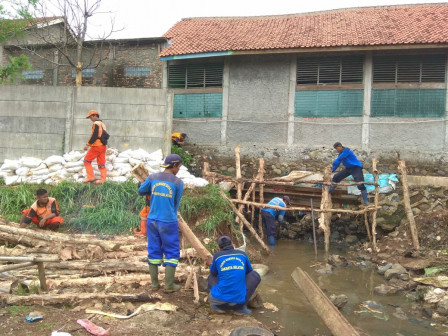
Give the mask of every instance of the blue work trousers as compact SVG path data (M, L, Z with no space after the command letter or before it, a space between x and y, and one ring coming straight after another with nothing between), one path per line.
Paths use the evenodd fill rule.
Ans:
M148 243L147 247L148 251L148 264L159 265L163 264L163 266L169 265L175 267L178 265L178 261L180 257L180 250L179 237L178 222L165 222L149 219L147 221L147 233Z
M334 182L338 183L347 177L351 175L353 176L355 182L364 182L364 177L362 169L362 167L356 166L352 168L346 168L343 170L335 174L332 180ZM366 190L365 184L361 184L356 187L361 191Z

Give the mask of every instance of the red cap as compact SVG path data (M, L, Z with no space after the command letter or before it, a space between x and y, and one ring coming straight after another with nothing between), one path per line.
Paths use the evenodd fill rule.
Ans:
M98 111L94 110L90 110L86 118L87 119L91 117L93 115L99 115Z

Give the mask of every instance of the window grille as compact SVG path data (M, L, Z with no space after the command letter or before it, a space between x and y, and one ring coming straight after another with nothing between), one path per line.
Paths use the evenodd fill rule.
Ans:
M94 77L95 69L93 68L84 68L86 69L82 69L82 77L85 78L92 78ZM72 78L75 78L76 76L76 70L74 69L72 69Z
M349 56L346 57L299 58L297 65L297 84L331 84L354 83L362 83L363 77L363 56Z
M26 79L43 79L43 70L26 70L22 71L22 76Z
M421 83L433 82L444 83L445 81L446 55L394 55L392 56L376 56L373 60L373 83L398 83L402 82Z
M145 77L150 75L150 67L148 66L127 66L125 69L125 76L128 77Z
M195 88L218 87L222 87L223 73L223 63L198 63L196 64L168 65L168 79L170 88Z

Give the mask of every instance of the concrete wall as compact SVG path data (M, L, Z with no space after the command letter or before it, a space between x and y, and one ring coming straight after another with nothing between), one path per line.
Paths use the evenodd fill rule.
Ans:
M108 145L120 150L143 148L149 152L162 148L165 154L170 150L171 114L166 112L171 106L172 96L166 94L166 90L158 89L138 89L116 88L15 86L0 86L0 163L5 159L16 159L22 156L32 156L44 158L54 154L60 154L73 150L82 150L90 135L92 123L85 117L90 109L97 109L111 136Z

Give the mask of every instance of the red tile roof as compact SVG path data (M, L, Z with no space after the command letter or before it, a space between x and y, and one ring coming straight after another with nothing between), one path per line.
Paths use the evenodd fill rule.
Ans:
M164 37L171 39L172 44L161 52L160 56L180 55L198 53L224 51L239 51L308 48L355 46L373 46L448 43L448 3L437 4L411 5L357 8L279 16L249 17L195 18L182 19L165 33Z

